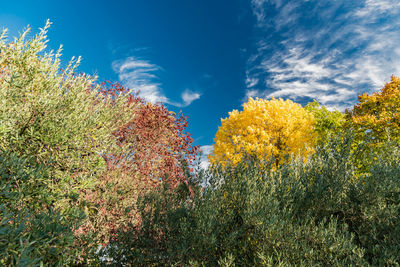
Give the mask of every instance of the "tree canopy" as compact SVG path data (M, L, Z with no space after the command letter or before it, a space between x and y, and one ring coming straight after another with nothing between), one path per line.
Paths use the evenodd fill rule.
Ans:
M344 124L345 121L343 113L337 110L330 111L330 110L316 101L315 99L314 101L307 104L304 108L313 114L315 122L314 127L317 137L318 142L322 141L326 141L328 137L340 130Z
M266 100L249 98L249 101L243 105L243 111L234 110L229 113L229 117L221 120L222 124L219 128L214 141L213 153L210 157L211 163L230 164L235 165L247 157L269 160L273 156L277 165L284 163L290 154L300 154L304 156L312 152L312 147L315 141L314 124L314 119L312 114L307 111L298 104L288 100L276 99Z
M365 93L358 97L359 102L354 106L352 110L346 110L346 118L350 127L356 132L358 140L362 140L367 138L373 143L378 144L388 139L389 138L393 140L400 140L400 78L398 77L392 76L391 81L385 84L385 86L378 91L371 94Z

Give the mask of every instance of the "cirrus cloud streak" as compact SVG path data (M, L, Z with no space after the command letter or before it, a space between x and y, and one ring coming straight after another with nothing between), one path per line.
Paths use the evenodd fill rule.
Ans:
M163 71L163 69L147 60L140 59L133 57L128 57L124 59L114 61L112 64L113 71L118 74L119 81L126 87L139 91L139 96L152 103L163 103L172 105L178 107L185 107L190 105L194 101L200 98L201 94L197 92L187 89L181 93L182 101L173 101L166 96L163 92L161 83L157 75L158 72Z
M341 110L354 104L358 94L365 91L370 92L383 86L385 81L389 81L391 75L400 75L400 50L397 46L400 42L400 2L391 0L335 1L320 1L314 0L304 1L296 0L292 1L278 0L252 0L252 6L253 12L257 22L255 28L256 41L255 46L255 51L248 59L246 76L246 84L247 88L246 97L287 97L300 102L305 102L315 99L327 106L337 108Z

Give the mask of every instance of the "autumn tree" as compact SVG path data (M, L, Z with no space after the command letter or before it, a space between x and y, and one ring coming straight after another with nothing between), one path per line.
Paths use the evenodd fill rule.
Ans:
M385 85L381 90L371 94L365 93L358 97L359 102L354 106L352 110L346 110L346 119L348 124L356 133L358 140L364 140L366 137L371 143L378 144L389 139L400 140L400 78L398 77L392 76L391 81L385 84Z
M102 154L108 170L99 179L96 189L85 193L85 201L90 202L88 222L79 230L83 235L94 231L97 239L105 245L114 235L117 231L123 231L130 225L135 225L140 222L140 218L136 211L136 201L139 196L147 193L163 183L167 183L174 188L181 183L189 184L186 167L191 166L195 159L199 148L192 145L193 139L186 129L188 125L187 118L180 114L169 111L164 105L148 103L127 88L118 83L103 82L99 91L104 95L116 98L121 94L129 93L124 112L131 118L112 133L117 148Z
M304 109L312 113L314 117L315 122L314 126L314 130L317 135L317 142L326 141L331 135L336 133L341 130L343 126L345 121L344 114L337 110L329 111L326 106L321 105L315 100L307 104Z
M221 120L222 124L218 130L214 140L213 153L209 158L211 163L219 163L223 165L230 164L235 165L249 157L268 160L273 156L277 165L284 163L290 154L299 154L305 156L309 154L315 141L314 124L314 119L311 113L307 111L299 105L289 100L275 99L267 100L250 98L248 102L244 104L243 111L239 111L235 110L229 113L229 117Z

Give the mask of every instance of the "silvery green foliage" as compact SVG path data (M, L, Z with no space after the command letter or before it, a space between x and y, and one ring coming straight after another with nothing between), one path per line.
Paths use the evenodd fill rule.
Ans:
M116 145L112 132L128 119L129 114L121 112L127 100L124 95L113 99L100 94L94 78L88 75L75 73L81 58L71 60L64 68L61 64L61 47L56 53L46 51L48 23L36 36L29 36L29 28L12 41L7 41L5 30L0 37L0 186L0 252L2 265L32 266L42 264L54 266L69 264L77 260L83 248L77 247L74 232L78 227L83 215L84 203L79 201L80 193L95 186L96 179L106 167L101 154L112 152ZM87 242L86 253L91 244Z
M124 232L113 243L117 249L111 255L116 262L124 262L128 264L145 265L155 264L184 266L190 264L196 266L339 266L400 265L399 243L400 237L400 174L399 169L400 153L396 144L387 144L387 150L371 156L377 158L367 174L360 177L352 163L354 156L352 137L344 135L334 138L317 148L315 154L306 161L302 159L296 159L276 170L267 162L255 162L250 166L245 165L229 168L211 170L210 185L205 189L198 188L196 196L190 200L184 186L175 191L167 188L144 198L139 202L143 220L142 225L132 228L131 234Z
M46 26L36 35L29 39L29 28L11 42L6 42L5 32L1 35L0 42L0 147L13 151L20 155L29 155L34 157L38 163L53 166L53 175L58 179L52 190L71 196L76 194L81 189L92 183L95 176L100 174L105 167L101 154L111 150L115 143L111 133L125 117L124 112L118 112L125 100L123 96L113 99L105 97L98 92L94 78L84 74L75 74L81 58L71 60L65 68L60 64L61 48L55 53L46 51L47 38L46 34L51 23L47 22Z

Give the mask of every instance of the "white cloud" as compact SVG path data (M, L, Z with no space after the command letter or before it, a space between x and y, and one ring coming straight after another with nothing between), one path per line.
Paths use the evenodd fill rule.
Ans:
M363 17L369 20L373 19L377 19L383 15L386 14L394 14L398 12L397 8L400 8L400 2L397 0L366 0L363 7L355 12L355 16L362 17Z
M162 102L166 103L170 100L162 93L161 87L161 83L157 82L157 78L155 72L161 69L156 65L144 60L140 60L133 57L129 57L122 60L113 61L112 66L113 70L118 74L119 78L123 85L132 89L140 91L139 96L143 97L147 101L154 103L158 102Z
M200 98L201 94L187 89L181 94L182 102L173 101L166 97L162 90L162 85L157 76L157 72L162 71L162 68L146 60L138 59L134 57L129 57L124 59L114 61L112 64L113 71L118 74L119 80L124 86L134 90L139 91L139 96L152 103L157 103L159 102L179 107L185 107L190 105L195 100Z
M246 97L288 97L299 101L304 100L316 99L325 105L338 107L342 110L352 105L356 101L358 93L379 89L392 75L400 75L400 51L398 47L400 40L400 2L392 0L370 0L360 1L357 5L351 1L304 1L252 0L253 12L257 20L256 31L258 40L255 45L256 52L249 57L246 81L247 89ZM306 24L303 20L309 20Z
M254 86L258 84L259 80L258 78L251 77L247 77L246 79L246 83L245 81L247 87L249 87L249 88Z
M209 165L208 156L209 155L212 153L213 147L212 145L203 145L205 146L201 146L200 148L202 152L202 155L200 159L200 167L203 169L207 169Z
M186 89L181 95L181 97L183 101L183 106L187 106L191 104L194 101L200 98L201 94L197 92L194 92L188 89Z

